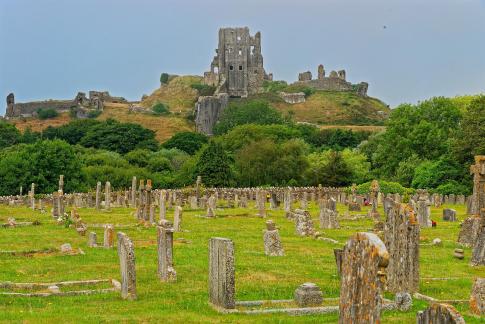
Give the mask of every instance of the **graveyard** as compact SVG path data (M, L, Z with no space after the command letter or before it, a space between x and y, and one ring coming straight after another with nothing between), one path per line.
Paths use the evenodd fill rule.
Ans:
M197 202L195 189L191 192L152 190L148 184L137 191L135 205L131 204L131 192L115 193L107 186L95 196L83 194L78 198L58 192L51 198L37 200L28 195L9 198L12 202L0 205L0 257L1 261L0 310L3 321L91 322L105 321L150 322L162 320L170 322L308 322L337 323L341 285L334 249L340 249L358 232L371 232L381 235L378 224L385 220L384 195L374 197L378 207L362 206L356 195L360 211L349 211L349 201L353 201L353 196L330 198L328 191L317 188L297 189L291 195L288 188L241 191L233 189L217 190L206 200L209 190ZM484 275L484 266L470 266L473 247L457 243L461 222L468 217L465 202L457 200L430 206L430 220L437 222L435 227L422 226L414 245L419 251L416 289L410 287L414 276L405 269L400 280L412 297L412 305L401 309L396 305L395 294L390 291L389 272L382 292L383 306L377 310L383 323L415 323L417 311L422 311L435 302L451 304L467 323L483 323L483 318L470 308L473 280ZM209 289L209 271L214 275L209 249L219 249L213 238L226 238L234 252L232 306L213 305L213 288ZM134 272L128 272L136 286L128 286L123 297L123 280L120 271L120 241L129 240L134 256ZM305 283L314 283L320 290L320 303L305 305L297 302L295 290ZM279 243L265 246L267 229L277 231ZM159 269L158 242L166 240L164 259L164 270ZM333 222L322 221L321 209L335 210ZM444 209L456 210L456 221L444 221ZM304 213L311 216L301 228L297 219ZM16 286L11 283L33 283L45 285ZM463 258L456 258L456 249L463 250ZM64 210L64 217L53 217L52 212L59 213ZM276 247L281 253L264 253ZM356 278L349 277L352 285L358 285ZM52 210L52 203L59 205Z

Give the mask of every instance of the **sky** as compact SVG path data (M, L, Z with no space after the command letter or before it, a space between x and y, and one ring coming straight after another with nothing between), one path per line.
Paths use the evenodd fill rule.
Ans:
M266 71L273 73L275 80L295 81L299 72L310 70L316 77L318 64L323 64L326 71L346 69L348 80L354 83L365 81L369 83L369 95L381 99L392 107L405 103L414 103L433 96L452 96L485 92L485 0L219 0L0 0L0 95L4 98L11 92L15 93L16 102L50 99L72 99L78 91L107 90L113 95L138 100L158 87L160 73L201 75L208 70L217 44L218 28L224 27L248 26L252 35L259 30L262 35L262 49ZM6 101L2 98L0 113L5 113Z

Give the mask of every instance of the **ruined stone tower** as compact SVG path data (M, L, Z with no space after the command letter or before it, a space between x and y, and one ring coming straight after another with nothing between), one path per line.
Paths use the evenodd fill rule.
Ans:
M240 28L221 28L219 31L219 41L215 56L211 64L211 71L204 73L204 83L217 87L216 93L226 93L231 97L244 97L258 92L264 80L270 78L265 72L263 65L263 58L261 52L261 35L259 31L252 37L247 26Z

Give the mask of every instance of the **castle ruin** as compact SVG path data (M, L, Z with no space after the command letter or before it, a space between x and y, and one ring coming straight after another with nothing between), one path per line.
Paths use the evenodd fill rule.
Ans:
M345 70L335 71L331 71L328 77L324 74L326 73L323 65L319 64L317 71L317 79L312 79L312 73L309 71L299 73L298 77L298 81L293 84L299 84L307 86L317 90L332 91L349 91L354 92L363 97L367 97L368 83L364 82L357 84L352 84L346 80L346 74Z
M104 107L104 103L124 103L128 101L122 97L113 97L106 91L89 91L89 99L84 92L78 92L74 99L70 100L48 100L23 103L15 103L15 98L13 93L9 94L6 99L7 103L5 118L31 117L35 117L40 109L52 109L58 112L68 112L72 109L76 109L77 117L82 117L90 110L98 110L102 111Z

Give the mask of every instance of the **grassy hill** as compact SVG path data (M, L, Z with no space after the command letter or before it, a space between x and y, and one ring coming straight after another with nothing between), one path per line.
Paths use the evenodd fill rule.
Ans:
M254 99L265 100L285 115L291 115L296 122L304 122L319 125L323 128L334 127L352 129L360 129L365 126L369 130L379 131L383 128L378 126L382 124L390 110L384 103L377 99L369 97L365 98L358 96L354 93L347 92L316 91L307 98L306 102L292 105L285 102L274 92L263 93L246 99L231 99L231 103ZM192 87L193 84L200 84L203 79L199 76L172 76L168 84L163 85L144 98L141 102L134 104L149 109L158 102L168 105L171 112L169 116L159 116L147 113L129 111L130 104L106 104L103 113L97 118L101 120L112 118L124 122L133 122L141 125L156 132L156 138L163 142L177 132L194 130L194 124L187 117L192 113L199 94L197 90ZM50 126L59 126L67 123L72 119L66 112L53 119L41 120L34 118L23 118L11 121L21 130L29 128L34 131L40 131Z

